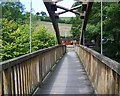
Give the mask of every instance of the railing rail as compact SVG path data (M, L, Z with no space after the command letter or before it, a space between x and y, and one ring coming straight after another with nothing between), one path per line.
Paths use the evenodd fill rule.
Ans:
M66 46L60 45L59 46L55 46L53 47L40 50L37 51L26 55L21 56L17 58L16 58L3 62L0 63L0 95L5 94L30 94L34 91L36 87L40 86L42 83L42 81L47 74L54 65L55 65L56 61L60 59L66 51Z
M98 94L120 94L120 63L116 62L117 61L111 60L111 59L100 54L91 49L81 45L76 47L76 51L81 61L85 67L86 71L89 76L92 83L95 89Z

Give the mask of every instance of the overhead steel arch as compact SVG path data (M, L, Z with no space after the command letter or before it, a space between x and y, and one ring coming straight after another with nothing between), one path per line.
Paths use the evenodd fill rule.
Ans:
M89 15L91 8L92 8L93 2L89 2L89 0L76 0L74 1L81 2L81 5L74 7L70 9L64 7L56 4L58 3L56 2L64 1L62 0L43 0L44 4L45 5L50 17L55 31L58 43L59 44L61 44L60 35L59 26L58 28L58 23L59 15L67 12L70 12L80 15L80 17L82 20L82 26L80 34L80 44L84 44L83 43L84 40L83 40L85 29L86 31L86 27ZM82 13L74 11L79 8L81 7L82 9ZM58 8L65 10L57 13L54 11L57 11L57 7Z

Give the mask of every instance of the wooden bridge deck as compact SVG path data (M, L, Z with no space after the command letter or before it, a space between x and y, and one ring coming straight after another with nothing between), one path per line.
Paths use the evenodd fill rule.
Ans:
M85 70L84 69L83 65L80 63L78 58L77 57L76 53L74 51L70 51L65 54L65 55L61 60L56 66L54 69L45 81L41 87L42 88L38 88L38 90L34 93L37 94L94 94L94 91L89 80Z

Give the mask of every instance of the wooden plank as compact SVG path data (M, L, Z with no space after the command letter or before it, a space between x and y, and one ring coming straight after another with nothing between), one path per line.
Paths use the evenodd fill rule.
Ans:
M3 83L2 77L3 79L2 75L2 71L0 71L0 96L2 96L2 81Z
M26 75L26 94L30 94L28 92L28 63L29 59L28 61L27 59L25 67Z
M85 50L96 58L107 66L114 70L114 71L120 75L120 63L117 62L103 55L102 55L95 51L85 46L80 45L80 47L84 50Z
M16 58L11 59L3 62L0 62L0 69L1 67L3 71L4 70L16 65L21 63L27 60L36 56L40 54L43 54L51 50L55 49L59 47L66 46L64 45L57 45L52 47L51 47L39 50L35 51L35 52L23 55Z
M20 94L20 80L19 67L19 63L16 67L16 71L17 79L17 94Z
M17 94L20 94L19 89L20 89L19 84L20 80L19 82L19 73L18 64L16 67L16 80L17 84L16 82L17 86Z
M3 88L4 93L2 94L12 94L12 90L11 81L12 77L11 79L11 68L10 68L6 70L4 70L3 75L3 79L2 84L3 82L3 86L4 90Z
M25 82L24 80L25 84L24 82L25 88L25 94L27 94L27 81L28 83L27 78L27 74L26 69L27 61L25 61L24 68L24 76L25 80L24 78Z
M29 81L28 77L29 75L28 71L29 61L28 59L25 69L26 67L26 94L30 94L29 93L28 89L29 91L29 86L28 88L29 84L28 81L29 83L28 79Z
M56 66L54 70L50 75L45 81L43 86L40 88L39 89L36 93L37 94L94 94L94 91L91 86L91 83L90 83L87 75L82 64L79 61L79 60L76 55L75 52L68 52L65 56Z
M86 66L89 62L86 62L89 60L85 58L89 58L87 56L89 53L91 56L90 60L91 64L90 62L90 69L89 67L90 72L89 76L92 83L93 83L94 87L95 88L97 93L100 94L119 94L120 90L119 83L120 85L120 79L119 81L120 75L120 71L119 73L120 69L119 71L120 64L119 63L108 58L92 50L91 49L81 45L80 44L80 48L78 47L80 50L80 54L78 53L80 57L83 64L84 66L85 64L85 68L89 68ZM87 73L89 73L88 70Z
M31 85L30 88L30 92L32 92L33 84L32 86L33 82L33 70L34 72L33 68L32 59L31 59L30 72L30 82L31 80L30 85Z
M20 94L24 94L22 92L22 71L21 73L22 68L21 70L22 64L19 64L19 86L20 90L19 88Z
M12 94L15 94L15 76L14 71L15 73L14 68L13 66L11 69L11 78L12 90Z
M13 71L14 69L14 77L15 89L15 94L18 94L18 77L17 66L14 66Z
M58 59L63 54L62 49L57 47L63 47L61 46L57 46L55 47L49 48L42 51L38 51L34 53L30 53L33 55L25 55L21 57L6 61L7 62L0 63L0 68L3 64L4 68L1 70L0 71L0 79L4 79L2 80L0 80L0 86L1 90L0 91L0 96L3 92L3 94L28 94L35 90L38 85L37 84L42 82L42 80L50 70L51 66L50 68L51 62L51 58L52 58L50 54L53 54L51 53L52 51L50 50L55 50L52 52L56 51L56 58ZM43 55L40 57L43 52L45 54ZM31 58L27 57L30 56ZM9 63L10 65L8 68ZM22 57L26 56L25 57L25 58ZM55 62L54 59L53 61ZM40 66L39 64L40 62ZM22 61L19 61L20 60ZM41 68L38 68L39 67ZM42 69L43 68L45 69Z
M39 55L39 81L41 87L42 84L42 55Z
M28 93L30 93L30 88L31 86L30 87L31 81L30 80L31 76L30 71L31 61L29 59L28 70Z

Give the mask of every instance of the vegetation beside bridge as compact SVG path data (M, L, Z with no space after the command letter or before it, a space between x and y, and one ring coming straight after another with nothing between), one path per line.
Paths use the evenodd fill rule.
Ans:
M1 49L3 50L0 50L2 54L0 55L0 59L4 61L5 60L6 60L20 56L26 54L30 52L30 33L29 18L30 14L29 12L25 12L24 9L25 9L23 5L19 2L14 2L16 3L10 2L2 2L2 18L0 18L2 21L2 40ZM54 46L56 41L55 38L55 36L49 32L48 31L45 27L37 24L37 18L33 13L32 15L32 52L37 50L40 49L46 48L52 46Z
M109 2L105 3L104 1L103 3L103 54L119 62L120 62L120 37L119 39L120 35L120 21L119 23L120 17L120 4L116 2L111 3ZM85 34L85 42L87 45L87 42L92 43L91 41L94 41L95 47L94 49L99 52L100 52L100 42L101 26L101 4L97 2L95 3L93 3L93 5L91 13L89 17L88 23ZM73 24L72 22L71 32L73 35L73 37L80 37L80 33L81 23L82 22L79 16L77 14L76 17L72 19ZM73 6L75 6L79 4L80 3L77 3L73 4ZM81 9L77 10L80 11L81 11Z

